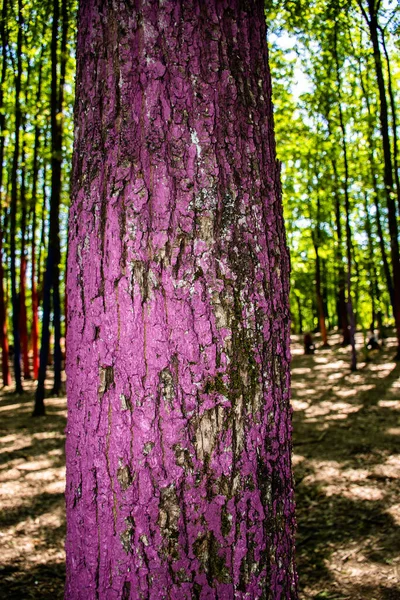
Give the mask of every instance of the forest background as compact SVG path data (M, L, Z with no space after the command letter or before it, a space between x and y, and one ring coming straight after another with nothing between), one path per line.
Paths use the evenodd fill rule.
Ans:
M400 74L400 10L397 2L370 0L317 0L311 2L293 1L285 2L269 1L266 5L278 153L282 166L283 198L292 268L291 283L292 329L297 333L320 331L323 345L328 343L327 332L335 328L342 331L344 344L353 344L352 368L356 367L355 329L365 332L396 324L400 336L400 269L398 240L400 205L397 110ZM44 413L44 385L48 363L54 364L54 393L60 392L65 332L65 276L67 225L73 140L74 58L77 6L75 0L45 1L3 0L1 12L0 169L1 214L0 327L3 384L10 385L13 377L17 391L23 390L23 380L32 377L38 381L35 414ZM9 368L10 352L14 363L13 374Z
M323 345L328 343L327 330L341 328L345 345L351 342L356 328L366 331L392 324L399 311L400 295L396 287L400 277L398 234L400 208L397 109L400 72L400 10L396 2L317 0L311 3L297 0L289 2L271 2L265 7L268 25L278 156L282 163L283 198L292 266L291 291L292 328L296 332L321 331ZM0 324L3 383L10 385L9 352L13 354L15 386L21 392L23 378L38 378L35 413L42 413L46 365L53 355L56 394L60 390L65 317L64 280L73 129L74 59L76 4L73 0L30 2L4 0L1 14L0 173L1 211Z

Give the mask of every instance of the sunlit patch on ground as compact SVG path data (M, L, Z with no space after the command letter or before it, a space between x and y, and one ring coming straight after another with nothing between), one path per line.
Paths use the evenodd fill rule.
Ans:
M395 339L390 339L382 352L373 353L368 361L363 357L357 373L351 373L349 367L349 349L340 348L338 338L332 340L331 350L323 350L323 355L304 356L301 352L300 338L294 341L293 380L292 390L294 413L294 466L297 485L298 529L298 566L302 599L320 598L348 600L400 600L400 459L399 455L400 415L400 366L393 361Z
M13 396L9 391L3 391L0 397L0 542L1 549L0 562L0 598L20 600L63 598L64 572L64 547L65 525L64 493L65 481L64 432L66 418L66 398L50 398L46 400L47 414L44 418L32 418L33 398L33 384L24 384L28 391L22 398Z

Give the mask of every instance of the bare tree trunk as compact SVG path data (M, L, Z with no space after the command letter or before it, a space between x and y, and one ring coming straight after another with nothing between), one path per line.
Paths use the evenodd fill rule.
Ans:
M325 311L322 291L321 268L321 264L319 255L320 235L320 199L317 195L317 206L316 227L313 233L313 243L316 257L315 266L315 273L316 293L319 327L322 340L322 347L325 348L329 347L325 318Z
M300 298L296 293L295 295L298 311L298 333L301 335L303 332L303 318L301 302Z
M390 60L385 41L385 35L383 27L379 27L387 67L388 85L388 90L391 110L393 138L393 162L398 208L398 214L400 217L400 184L399 175L398 152L397 124L396 105L392 82Z
M388 119L388 110L378 32L379 28L377 8L374 0L367 0L367 10L365 10L361 0L358 0L359 6L368 25L373 52L377 84L379 93L379 107L380 123L384 161L384 181L390 238L391 256L393 280L393 309L398 343L397 350L396 359L400 359L400 261L396 207L394 199L395 193L393 175L393 168L390 141Z
M50 325L51 303L53 307L54 339L54 381L53 394L59 394L61 387L62 356L60 343L61 335L61 308L59 282L60 276L59 268L60 262L59 212L61 193L62 137L62 122L60 118L63 106L63 91L65 80L66 54L66 47L68 23L67 0L62 0L62 28L60 74L60 80L58 80L57 69L58 59L57 55L58 35L60 15L59 0L54 0L53 9L52 43L51 48L52 73L51 96L52 159L51 163L52 173L51 186L49 240L43 291L43 306L42 335L38 383L35 400L34 416L43 415L45 411L44 404L46 369L50 346Z
M338 92L338 105L339 119L342 141L343 158L345 175L343 185L345 201L345 218L346 240L347 273L346 282L346 291L347 293L346 302L349 326L351 351L351 363L350 367L353 372L357 369L357 359L355 343L355 320L353 308L352 291L352 242L350 222L349 176L346 135L345 127L343 118L340 69L337 45L337 24L336 22L334 37L334 54L336 69Z
M345 294L346 282L345 273L343 263L343 254L342 250L343 244L343 239L341 217L341 205L339 191L339 180L337 170L336 160L332 159L332 165L334 174L335 188L334 198L335 200L335 221L337 241L335 255L335 260L337 267L338 294L337 301L337 308L339 328L342 332L343 337L341 345L346 346L350 344L350 332L347 307L346 302L346 292Z
M283 223L278 165L276 161L263 0L217 1L151 0L138 4L88 0L81 3L78 21L76 126L67 279L68 304L67 379L69 414L67 433L67 568L66 597L70 600L93 598L204 598L297 598L293 553L294 509L290 454L288 256Z
M17 394L23 392L21 377L21 367L20 360L21 356L20 343L19 318L19 297L17 289L16 250L16 224L18 193L18 168L20 148L20 138L21 116L20 100L22 65L22 27L23 23L22 10L22 0L18 0L18 22L17 45L16 53L17 55L17 73L15 77L15 134L11 178L11 197L10 220L10 253L11 275L12 315L14 350L14 371L16 390Z

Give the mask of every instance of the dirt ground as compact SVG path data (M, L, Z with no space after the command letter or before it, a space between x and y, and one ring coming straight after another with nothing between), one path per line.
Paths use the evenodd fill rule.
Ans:
M314 356L304 356L298 339L294 339L293 350L294 463L295 469L298 525L297 552L301 599L350 600L400 600L400 366L393 361L395 339L389 339L385 350L371 352L368 363L360 353L359 371L349 372L349 351L340 347L338 336L331 337L331 348L317 351ZM27 392L22 398L4 390L0 396L0 598L22 600L55 600L63 597L65 516L64 511L64 430L66 422L65 398L47 398L47 416L32 419L33 384L26 384Z

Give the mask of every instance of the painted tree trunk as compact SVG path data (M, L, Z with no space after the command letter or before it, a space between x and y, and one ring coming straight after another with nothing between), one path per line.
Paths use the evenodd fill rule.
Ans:
M19 313L20 323L20 334L22 354L22 362L24 379L31 379L29 362L28 339L27 319L26 300L26 270L27 262L26 258L23 254L21 257L20 272L20 291L19 295L20 305Z
M29 350L28 327L27 319L26 296L26 269L27 265L26 252L26 235L27 213L26 188L26 165L25 141L26 129L24 116L22 120L21 159L22 166L21 171L20 201L21 215L20 225L21 235L20 281L19 292L19 322L23 373L24 379L30 379ZM28 90L29 84L30 69L28 67L28 74L26 84ZM25 100L27 103L27 91Z
M34 242L32 242L32 263L31 282L32 290L31 288L32 302L32 328L31 332L32 350L32 358L33 378L37 381L39 370L39 350L38 346L39 342L39 326L38 309L39 305L37 288L36 283L36 266L34 262L36 260Z
M40 128L36 123L35 130L35 137L32 176L32 227L31 250L31 286L32 318L31 339L32 347L32 358L33 378L37 381L39 370L39 352L38 348L39 340L39 326L38 311L39 303L37 287L37 271L40 271L40 264L36 265L36 240L37 218L36 206L37 198L37 188L39 168L38 159L40 144ZM38 107L40 102L41 82L42 78L40 68L39 77L37 99Z
M11 385L11 378L8 361L9 361L9 353L7 331L7 316L4 284L3 251L2 245L3 237L3 232L0 230L0 343L2 355L2 377L3 385L7 386Z
M39 171L39 154L41 142L41 131L38 123L38 119L41 108L42 76L42 62L44 51L44 46L42 46L40 55L41 59L39 67L38 81L36 97L37 109L34 140L34 147L32 171L32 179L31 200L32 222L31 253L31 291L32 313L31 344L32 342L32 360L33 378L37 381L39 373L39 320L38 316L39 300L37 285L37 276L40 272L40 257L37 265L36 241L37 221L37 194ZM43 38L48 24L45 22L43 32ZM43 169L44 180L45 178L45 173ZM42 211L46 208L43 206Z
M4 229L2 224L0 231L0 343L2 355L2 377L3 385L7 386L11 385L11 377L9 367L9 354L7 330L7 310L4 283L4 272L3 263L4 259L3 242ZM8 5L7 0L3 0L0 24L0 32L2 60L0 91L0 195L2 190L3 180L3 167L5 143L5 138L3 134L6 127L5 112L3 109L3 85L5 81L7 69L7 49L8 43L7 20ZM3 205L1 196L0 207L1 214L3 212Z
M226 599L297 598L293 552L294 510L291 464L291 411L289 401L289 353L288 259L281 205L279 167L276 161L263 0L113 2L90 0L81 3L78 20L76 125L67 278L68 307L67 372L68 415L67 436L67 574L66 599Z

